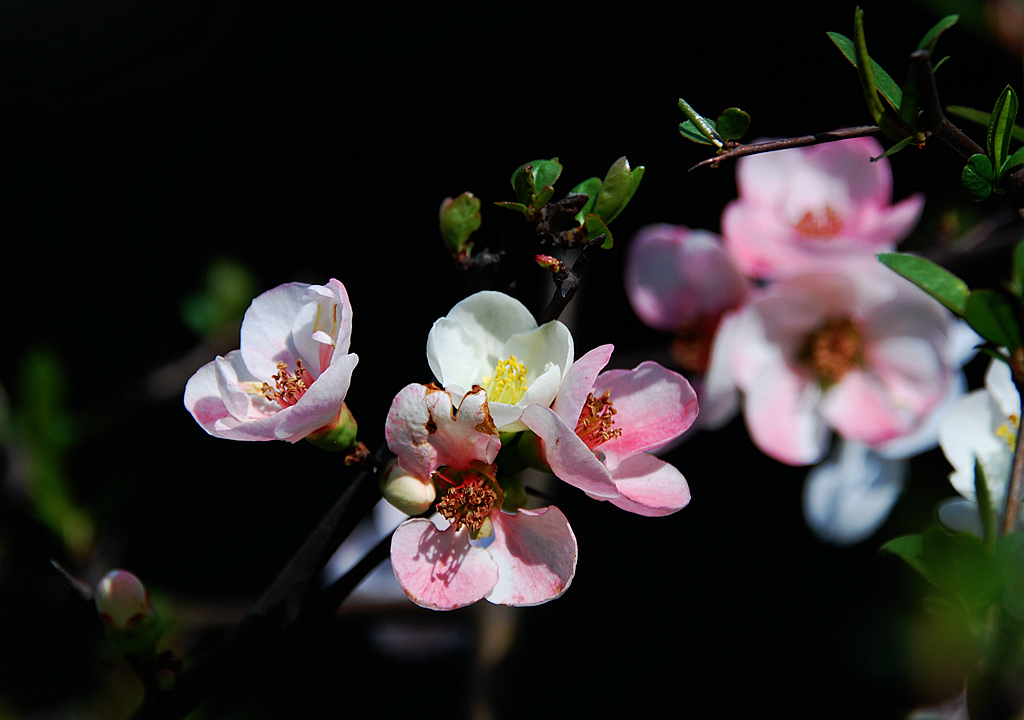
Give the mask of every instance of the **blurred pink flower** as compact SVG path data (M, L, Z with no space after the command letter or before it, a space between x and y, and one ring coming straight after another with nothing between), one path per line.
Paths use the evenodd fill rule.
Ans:
M218 358L199 369L186 385L183 403L204 430L217 437L246 441L285 440L293 443L339 422L357 356L348 352L352 325L352 312L345 286L334 278L324 286L293 282L272 289L255 298L242 319L240 349Z
M423 518L407 519L393 534L391 549L392 566L401 588L413 602L423 607L440 610L459 608L485 598L492 603L519 606L540 604L557 598L569 587L576 569L577 542L563 514L555 507L503 512L504 491L496 479L495 459L500 446L497 429L489 413L486 392L478 387L466 394L456 409L448 392L433 385L410 385L400 391L391 405L385 431L389 447L397 455L397 464L385 480L385 498L396 475L406 487L412 477L431 487L436 498L437 522Z
M959 370L961 359L959 325L948 311L922 291L877 262L849 262L845 271L808 274L774 283L732 319L727 349L731 375L743 394L744 416L753 441L767 454L792 466L820 462L828 449L832 429L843 438L876 449L895 449L905 439L921 445L920 432L934 421L933 412L962 389Z
M650 327L675 335L672 347L673 360L686 372L703 373L708 367L713 339L722 315L741 306L749 295L749 285L723 247L718 236L710 232L665 224L656 224L641 229L630 243L626 260L625 283L628 298L638 317Z
M726 244L745 276L776 279L809 271L840 268L851 255L866 255L890 250L916 225L925 201L919 193L893 205L891 168L887 157L871 162L884 151L874 138L857 138L835 142L754 155L740 159L736 168L739 197L725 208L722 218L722 231Z
M692 425L697 415L697 397L686 379L654 362L644 362L632 370L613 370L599 374L610 358L613 346L605 345L590 351L572 365L551 408L534 404L524 411L522 421L539 437L542 457L556 476L597 499L604 499L619 507L641 515L660 516L675 512L688 504L691 495L685 479L677 469L647 453L675 439Z

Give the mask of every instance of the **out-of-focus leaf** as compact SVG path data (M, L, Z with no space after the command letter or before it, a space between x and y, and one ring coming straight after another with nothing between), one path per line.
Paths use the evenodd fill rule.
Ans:
M1011 281L1013 291L1020 297L1024 297L1024 237L1015 246L1013 257L1013 263Z
M995 557L1003 587L1002 602L1004 609L1012 616L1020 622L1024 622L1024 534L1019 532L1004 536L997 544L995 550Z
M1000 346L1007 347L1012 352L1021 345L1020 333L1013 310L1008 300L1002 295L992 290L981 289L971 291L966 304L965 318L974 330L986 339Z
M964 119L982 126L986 127L990 124L991 118L991 113L984 111L964 106L952 105L946 107L947 114ZM1012 138L1018 142L1024 142L1024 127L1014 124L1012 130Z
M469 252L473 247L468 238L481 226L480 200L467 191L455 198L445 202L442 207L440 219L440 227L441 233L449 252L456 255Z
M991 194L993 188L994 174L991 161L986 155L979 153L970 157L962 172L962 186L970 199L977 202L987 199Z
M715 124L715 128L724 141L738 140L746 133L749 128L751 120L749 114L738 108L727 108L718 118Z
M919 534L897 537L883 545L881 550L901 558L927 579L930 571L924 560L922 540L923 536Z
M959 18L959 14L953 14L944 17L937 22L923 37L918 46L918 50L925 49L932 55L939 36L946 30L956 24Z
M966 305L970 292L968 287L964 281L944 268L923 257L904 253L883 253L878 255L880 261L891 269L920 287L960 317L966 312Z
M925 532L922 539L923 559L930 571L930 580L962 601L970 611L980 611L1000 597L1001 583L994 555L987 550L982 540L968 533L950 533L938 527Z
M974 476L974 482L979 512L982 520L983 532L983 539L986 545L991 547L995 543L996 533L996 514L993 502L993 498L981 463L976 457Z

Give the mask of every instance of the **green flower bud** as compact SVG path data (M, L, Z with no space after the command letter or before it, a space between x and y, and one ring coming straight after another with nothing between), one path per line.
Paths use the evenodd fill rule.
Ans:
M401 511L409 515L419 515L427 511L435 501L437 495L436 488L432 480L423 480L405 471L395 460L382 472L381 489L382 495L388 502Z
M357 448L357 435L358 429L357 422L345 403L342 403L338 418L334 425L322 428L304 438L323 450L334 452L351 452Z

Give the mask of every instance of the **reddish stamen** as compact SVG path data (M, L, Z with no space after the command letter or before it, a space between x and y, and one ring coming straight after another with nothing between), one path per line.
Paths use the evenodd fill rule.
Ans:
M466 525L474 534L479 532L498 500L498 494L493 488L491 479L481 473L471 472L462 474L465 479L460 485L450 487L436 505L436 510L451 523L456 530ZM434 473L434 480L439 486L450 481L439 473Z
M576 433L591 450L611 439L619 437L622 433L622 429L612 429L614 422L613 415L617 414L610 399L610 391L606 390L600 398L595 398L593 392L589 394L575 429Z
M823 326L807 335L797 353L797 359L812 371L819 382L826 387L833 385L838 382L853 368L864 364L863 343L859 332L853 321L847 318L833 318L826 321Z
M793 228L805 236L816 238L826 238L838 234L842 229L844 224L841 216L830 206L826 206L822 212L807 211L798 223Z
M287 365L283 362L277 363L278 373L272 376L275 385L272 389L269 383L264 382L261 389L262 395L268 399L278 403L283 409L295 405L313 382L313 378L304 365L302 360L298 358L294 375L288 372Z

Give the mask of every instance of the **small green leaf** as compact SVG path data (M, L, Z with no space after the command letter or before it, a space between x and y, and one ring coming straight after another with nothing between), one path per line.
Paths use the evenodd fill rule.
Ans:
M967 164L964 168L961 179L963 188L972 201L979 202L988 198L991 194L993 187L993 170L991 161L986 155L978 153L970 157Z
M690 122L707 142L715 145L720 148L724 146L724 142L711 121L695 111L684 99L678 98L678 106L687 117ZM683 126L685 123L680 126L680 131L683 132Z
M605 223L598 215L591 213L585 218L584 227L588 241L602 234L605 234L605 239L601 246L601 249L612 249L614 242L613 236Z
M1017 150L1009 157L1001 170L1001 174L1004 174L1008 172L1014 167L1018 165L1024 164L1024 147Z
M1020 622L1024 622L1024 533L1013 533L1003 537L996 546L995 551L996 561L1003 586L1002 605L1006 611Z
M973 329L986 339L1000 346L1006 347L1012 352L1021 345L1020 333L1013 310L1008 300L1002 295L992 290L981 289L971 291L967 301L964 316Z
M472 248L472 243L468 242L469 238L481 225L480 200L467 191L455 198L447 200L442 207L440 221L441 234L450 253L457 255L469 252Z
M687 120L679 124L679 132L687 139L693 142L709 145L716 145L713 141L706 138L699 128L697 128L691 121Z
M528 217L531 212L530 208L520 203L500 201L501 202L495 202L495 205L502 208L513 210L520 212Z
M888 542L881 547L881 551L889 553L901 558L926 578L929 578L930 570L924 560L922 540L923 535L916 534L896 538Z
M993 168L1001 169L1005 163L1009 154L1009 145L1012 135L1012 131L1018 108L1018 99L1012 88L1008 84L998 98L992 113L987 134L987 142L988 154L991 159Z
M618 159L609 169L604 179L594 207L594 212L603 219L606 223L610 222L627 196L631 182L631 174L627 158L623 156Z
M876 85L878 90L894 109L899 109L902 105L903 92L887 72L872 60L871 65ZM856 51L854 42L839 33L830 32L826 34L854 67L858 67Z
M535 160L532 164L534 168L535 185L542 188L554 184L560 176L562 172L562 166L559 162L557 157L546 160Z
M878 255L880 261L898 274L914 283L959 316L963 316L966 310L966 305L970 292L966 283L948 270L925 258L903 253L883 253Z
M940 34L957 23L960 15L954 14L946 16L936 23L923 37L918 46L917 50L928 50L929 54L934 54L934 49Z
M517 201L521 204L528 207L532 206L532 201L536 191L536 182L534 168L532 163L525 163L516 170L511 179L511 184L515 193Z
M738 108L733 107L727 109L720 115L715 124L715 128L724 141L737 140L745 134L749 128L751 120L749 114Z
M576 185L570 192L570 194L584 194L588 196L588 200L577 215L575 216L578 223L582 225L585 217L592 211L598 195L601 189L602 183L601 179L596 177L591 177Z
M871 161L874 162L882 158L888 157L895 154L906 147L906 146L915 142L916 138L913 135L905 137L883 152L880 156L871 158Z

